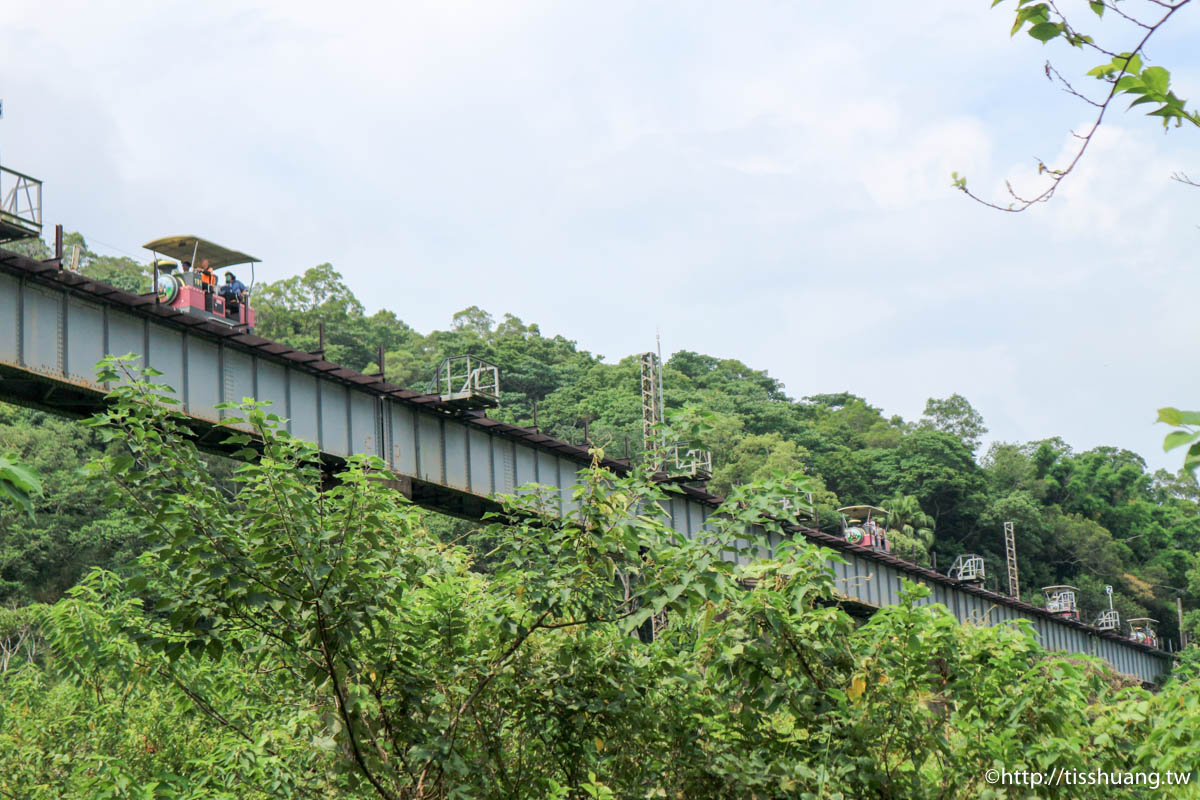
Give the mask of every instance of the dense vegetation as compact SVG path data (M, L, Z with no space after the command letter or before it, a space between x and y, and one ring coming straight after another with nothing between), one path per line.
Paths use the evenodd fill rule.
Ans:
M640 474L621 479L594 468L576 492L582 508L565 519L543 513L536 492L509 502L506 513L473 537L451 544L429 533L412 507L373 477L383 466L375 458L355 458L335 489L325 486L311 445L288 438L265 411L248 404L243 411L265 445L263 456L223 480L213 476L176 417L148 384L128 383L114 407L90 428L101 442L121 444L90 471L109 482L144 532L146 549L124 576L96 570L53 606L30 605L6 618L10 642L22 643L0 672L0 792L13 797L249 798L270 797L421 798L806 797L976 797L1025 795L991 789L987 770L1191 771L1200 697L1195 681L1175 679L1156 694L1123 684L1094 660L1045 657L1028 629L964 627L909 586L909 601L859 623L836 606L824 553L802 542L740 567L724 557L744 534L748 495L782 502L785 481L735 488L723 522L706 539L686 540L653 514L638 516L663 490ZM1111 786L1039 786L1037 797L1108 797ZM633 634L657 617L667 623L652 643ZM487 542L489 569L479 569L474 538ZM1127 796L1158 796L1144 785Z
M31 516L17 504L0 509L0 796L173 798L302 796L397 797L987 797L987 768L1190 769L1200 703L1188 666L1157 695L1126 685L1097 661L1047 658L1024 629L971 629L918 602L884 611L864 625L837 609L819 552L802 544L741 568L719 558L734 542L742 496L781 506L796 483L778 478L805 473L822 528L837 530L837 506L865 502L885 506L905 556L944 568L959 551L982 552L999 575L1002 521L1017 523L1025 600L1047 583L1080 585L1085 615L1097 612L1110 582L1123 617L1151 615L1175 638L1174 598L1183 593L1193 630L1200 579L1200 488L1189 474L1148 473L1140 456L1112 447L1076 453L1062 440L980 446L985 423L962 397L931 399L920 420L886 417L865 399L842 393L793 399L768 372L682 350L665 365L666 403L714 453L713 491L733 496L729 528L704 541L679 541L659 519L623 513L661 490L641 476L590 475L579 515L563 521L539 514L534 496L512 501L524 512L481 528L419 512L370 479L382 465L358 460L334 491L324 491L309 447L276 433L264 413L248 408L271 457L247 466L197 454L156 402L132 392L101 422L90 426L0 405L0 454L11 453L42 477ZM456 314L449 330L420 334L386 310L369 316L332 266L322 265L292 279L257 287L261 334L313 350L323 321L329 359L370 372L381 343L390 380L423 390L441 358L466 351L502 367L502 418L546 431L582 443L585 422L595 445L640 459L638 358L610 362L509 315L499 322L475 307ZM87 254L83 269L135 290L147 279L137 262ZM634 634L665 618L665 634L648 644ZM1038 792L1038 796L1105 797L1072 787Z

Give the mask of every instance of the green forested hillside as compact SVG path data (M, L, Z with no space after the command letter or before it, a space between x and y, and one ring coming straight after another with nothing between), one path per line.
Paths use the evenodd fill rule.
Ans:
M904 558L945 569L959 552L984 554L992 581L1003 574L1002 522L1016 524L1023 599L1040 603L1038 587L1061 582L1079 585L1084 616L1090 618L1106 603L1102 586L1112 584L1121 615L1159 618L1166 637L1178 640L1176 596L1193 612L1200 589L1200 487L1190 474L1149 473L1139 455L1112 447L1076 452L1063 440L994 444L984 453L977 447L985 423L961 396L931 400L921 420L886 417L865 398L843 393L794 398L765 370L684 350L671 355L664 368L667 413L698 409L706 416L702 444L713 452L714 477L707 488L724 496L734 485L800 470L818 480L818 525L831 532L838 531L837 506L868 502L893 511L896 546ZM424 391L442 357L468 352L496 362L502 370L502 405L492 415L525 426L537 421L542 431L571 442L583 443L585 420L592 440L616 456L641 456L640 389L637 353L614 361L583 350L564 336L544 336L537 325L506 315L499 320L475 306L455 314L448 329L420 334L401 320L402 311L382 310L370 315L336 271L326 263L291 278L255 287L261 335L313 351L324 323L327 359L364 372L376 371L377 346L384 345L388 379ZM37 413L8 408L0 416L0 448L22 452L48 477L33 532L27 536L14 511L6 511L0 546L0 591L10 597L54 599L90 564L117 565L137 549L137 536L119 515L99 507L100 488L82 484L76 470L96 450L81 427ZM134 289L148 280L137 262L87 253L84 270L98 278ZM1200 613L1189 624L1200 634Z
M1198 796L1165 780L1193 780L1200 699L1195 647L1156 693L1134 685L1094 659L1048 655L1025 626L964 626L939 607L916 605L926 588L906 585L907 601L858 621L837 605L826 553L800 540L761 560L743 536L758 511L744 500L798 503L783 475L811 475L819 525L835 532L840 504L868 502L888 507L894 538L908 558L943 566L964 549L987 554L997 572L1001 522L1018 524L1023 587L1068 580L1084 589L1085 614L1098 608L1103 582L1114 583L1122 616L1157 615L1170 637L1174 595L1196 596L1197 485L1192 478L1148 473L1136 454L1104 448L1076 454L1060 440L978 447L985 423L961 396L931 400L921 420L886 418L865 399L842 393L792 398L766 370L682 350L666 364L667 407L693 420L714 457L713 490L731 495L706 538L680 538L654 510L663 489L645 476L589 470L577 491L581 510L566 519L538 513L535 496L507 500L511 515L476 525L420 512L375 477L382 464L355 457L332 489L322 477L313 446L277 432L265 409L243 408L264 444L264 457L248 464L205 456L148 385L125 383L109 411L87 424L0 405L0 451L41 474L32 520L19 504L0 504L0 797L193 800L295 797L397 800L401 798L993 798L995 769L1117 774L1153 773L1156 783L1122 791L1129 797ZM503 369L502 418L546 431L579 443L586 423L595 444L640 456L640 380L636 353L613 363L511 316L499 322L475 307L455 315L448 330L419 334L386 310L369 316L333 268L325 264L290 280L259 287L260 333L313 350L323 321L328 358L367 372L381 342L390 379L422 390L441 357L466 352L492 359ZM136 261L88 255L83 269L137 290L146 282ZM1102 799L1112 787L1060 782L1037 796ZM745 564L726 558L744 547Z

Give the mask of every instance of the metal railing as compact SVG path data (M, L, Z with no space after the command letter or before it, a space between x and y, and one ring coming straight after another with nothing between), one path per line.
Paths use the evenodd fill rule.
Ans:
M710 451L691 448L685 442L676 442L668 445L666 470L671 476L685 477L696 480L709 480L712 476L712 457Z
M42 226L42 185L40 180L0 166L0 222L3 226L5 234L14 238L22 232L26 235L40 235Z
M1048 612L1055 613L1067 613L1077 611L1075 592L1071 591L1060 591L1047 595L1045 608Z
M473 356L458 356L444 359L431 386L431 393L439 394L444 402L470 407L494 407L499 404L500 391L499 382L499 370L495 365Z
M965 582L972 582L983 581L986 576L985 562L981 556L970 554L958 556L947 574L951 578Z

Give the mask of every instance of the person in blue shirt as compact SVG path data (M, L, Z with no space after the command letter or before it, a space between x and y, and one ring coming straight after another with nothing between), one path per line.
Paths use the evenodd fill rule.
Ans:
M226 317L236 317L245 298L247 290L246 286L231 272L226 272L225 283L220 288L220 294L225 299Z

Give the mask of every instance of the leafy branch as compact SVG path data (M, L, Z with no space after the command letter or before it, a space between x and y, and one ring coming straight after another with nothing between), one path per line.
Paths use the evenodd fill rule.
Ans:
M1157 422L1164 423L1178 429L1166 435L1163 445L1164 452L1187 446L1183 467L1186 471L1194 471L1200 464L1200 411L1183 411L1171 407L1159 408Z
M0 496L7 498L26 511L31 520L34 516L32 498L41 494L42 489L39 477L36 472L24 464L14 455L0 456Z
M985 199L968 188L966 176L952 173L952 186L983 205L1002 211L1019 213L1038 203L1049 202L1061 183L1080 163L1113 102L1119 97L1133 97L1129 108L1140 105L1152 105L1146 115L1160 117L1165 130L1173 122L1177 128L1186 123L1200 127L1200 113L1186 110L1186 101L1178 97L1171 88L1170 73L1164 67L1143 65L1147 45L1177 11L1189 4L1192 0L1147 0L1158 15L1155 19L1143 19L1118 8L1116 0L1094 0L1087 5L1099 19L1109 10L1139 29L1143 35L1133 48L1118 52L1097 45L1093 37L1082 33L1071 24L1055 3L1018 0L1012 36L1024 30L1028 35L1044 44L1059 38L1076 49L1091 49L1108 56L1110 60L1091 69L1087 75L1108 84L1108 89L1101 98L1095 99L1078 90L1047 61L1045 68L1047 79L1059 84L1064 91L1096 108L1095 118L1084 134L1071 131L1078 144L1065 166L1055 167L1037 158L1038 174L1048 176L1050 182L1039 192L1032 195L1019 194L1008 180L1005 187L1012 201L1004 204ZM992 0L993 7L1005 0ZM1191 184L1184 176L1176 179Z

